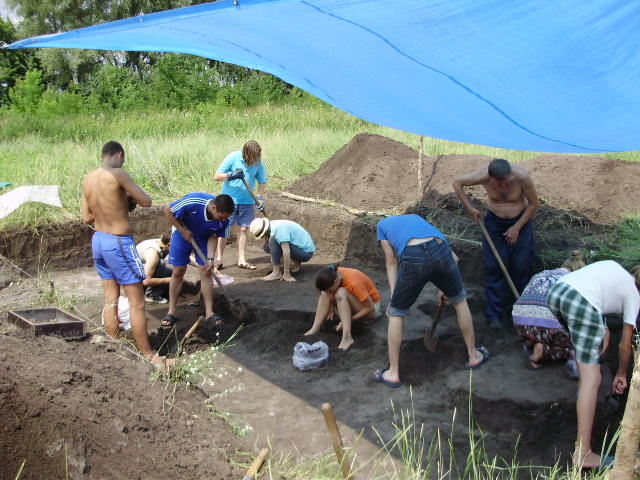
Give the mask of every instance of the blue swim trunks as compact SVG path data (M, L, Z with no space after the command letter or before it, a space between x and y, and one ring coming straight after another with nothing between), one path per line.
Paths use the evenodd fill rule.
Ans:
M93 234L92 244L93 257L96 269L101 279L106 280L110 280L115 279L119 285L128 285L142 282L145 278L144 267L137 252L135 241L131 235L122 236L109 234L97 231Z
M254 203L250 204L236 204L232 215L229 219L229 225L237 225L241 227L247 227L251 224L252 220L256 218L256 207Z
M190 255L193 250L192 245L185 240L178 230L174 230L172 234L169 250L169 263L173 266L185 266L190 264ZM204 254L204 255L208 256L207 248L208 242L208 238L199 238L194 236L196 242ZM205 261L196 253L195 256L196 260L199 265L204 265Z

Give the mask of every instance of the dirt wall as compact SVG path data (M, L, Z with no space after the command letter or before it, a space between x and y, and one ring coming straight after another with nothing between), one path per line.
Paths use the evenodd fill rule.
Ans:
M23 268L31 270L37 270L39 266L46 265L53 268L66 269L92 265L91 244L93 229L79 220L75 222L68 222L32 228L14 228L0 231L0 253ZM147 209L140 208L133 212L131 219L135 239L158 236L169 227L163 213L164 205L158 205Z

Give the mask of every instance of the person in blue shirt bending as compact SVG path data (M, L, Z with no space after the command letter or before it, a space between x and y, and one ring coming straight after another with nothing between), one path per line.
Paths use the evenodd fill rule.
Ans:
M281 280L289 282L296 282L295 278L290 274L299 271L301 263L309 261L316 249L312 239L308 232L301 226L295 222L288 220L270 220L266 218L255 218L250 225L250 231L256 238L265 240L263 248L266 253L270 253L273 269L269 275L262 277L263 281ZM281 274L281 261L283 261L283 271Z
M256 217L256 203L244 184L243 178L253 190L257 179L258 184L257 197L260 202L257 206L259 210L263 211L265 207L263 197L267 180L265 167L261 160L261 146L255 141L251 140L244 144L242 151L236 151L228 154L214 175L214 181L224 181L221 193L231 196L235 204L235 208L230 220L230 226L237 225L239 230L238 235L238 267L242 269L255 270L256 266L246 261L247 230L252 221ZM221 240L218 244L217 259L222 262L226 240Z
M389 368L375 371L374 379L391 387L398 387L402 385L399 373L399 361L403 330L403 320L427 283L431 281L440 289L438 296L442 302L445 298L454 306L469 358L466 367L472 369L477 368L489 358L489 352L483 347L476 348L472 318L466 299L467 295L457 263L457 258L449 246L446 237L435 227L418 215L412 214L383 218L377 225L377 238L384 252L387 274L391 295L391 300L387 312L389 320L388 335Z
M191 242L193 239L207 257L206 262L196 253L195 257L198 264L201 281L201 289L205 307L205 319L218 324L223 320L213 312L213 285L210 270L218 268L219 264L212 256L216 251L219 238L225 239L228 234L229 219L234 209L234 203L231 197L224 193L217 196L207 193L197 192L187 194L182 198L171 203L165 207L165 214L169 222L174 228L171 238L169 250L169 262L173 267L169 288L169 311L160 324L165 327L172 327L177 322L176 311L176 304L182 288L184 275L190 262L190 255L193 250Z

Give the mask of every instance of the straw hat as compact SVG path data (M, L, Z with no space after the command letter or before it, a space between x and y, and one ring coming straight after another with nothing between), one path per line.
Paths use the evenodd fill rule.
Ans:
M265 218L256 218L250 223L249 230L255 237L260 238L264 237L264 236L269 229L270 223L269 219Z

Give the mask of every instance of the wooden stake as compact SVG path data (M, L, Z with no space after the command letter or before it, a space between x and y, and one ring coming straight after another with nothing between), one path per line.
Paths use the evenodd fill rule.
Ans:
M321 407L329 433L331 437L336 457L344 479L351 479L350 466L345 458L342 439L340 435L334 412L330 403L324 403Z
M423 177L423 147L424 137L420 135L419 143L419 147L418 154L419 152L418 161L418 179L420 198L421 199L424 192Z
M635 355L635 362L628 396L624 414L621 424L621 428L620 435L617 442L616 452L613 469L607 474L607 479L614 480L631 480L634 476L634 471L638 449L640 442L640 416L638 413L640 409L640 357L640 348Z

